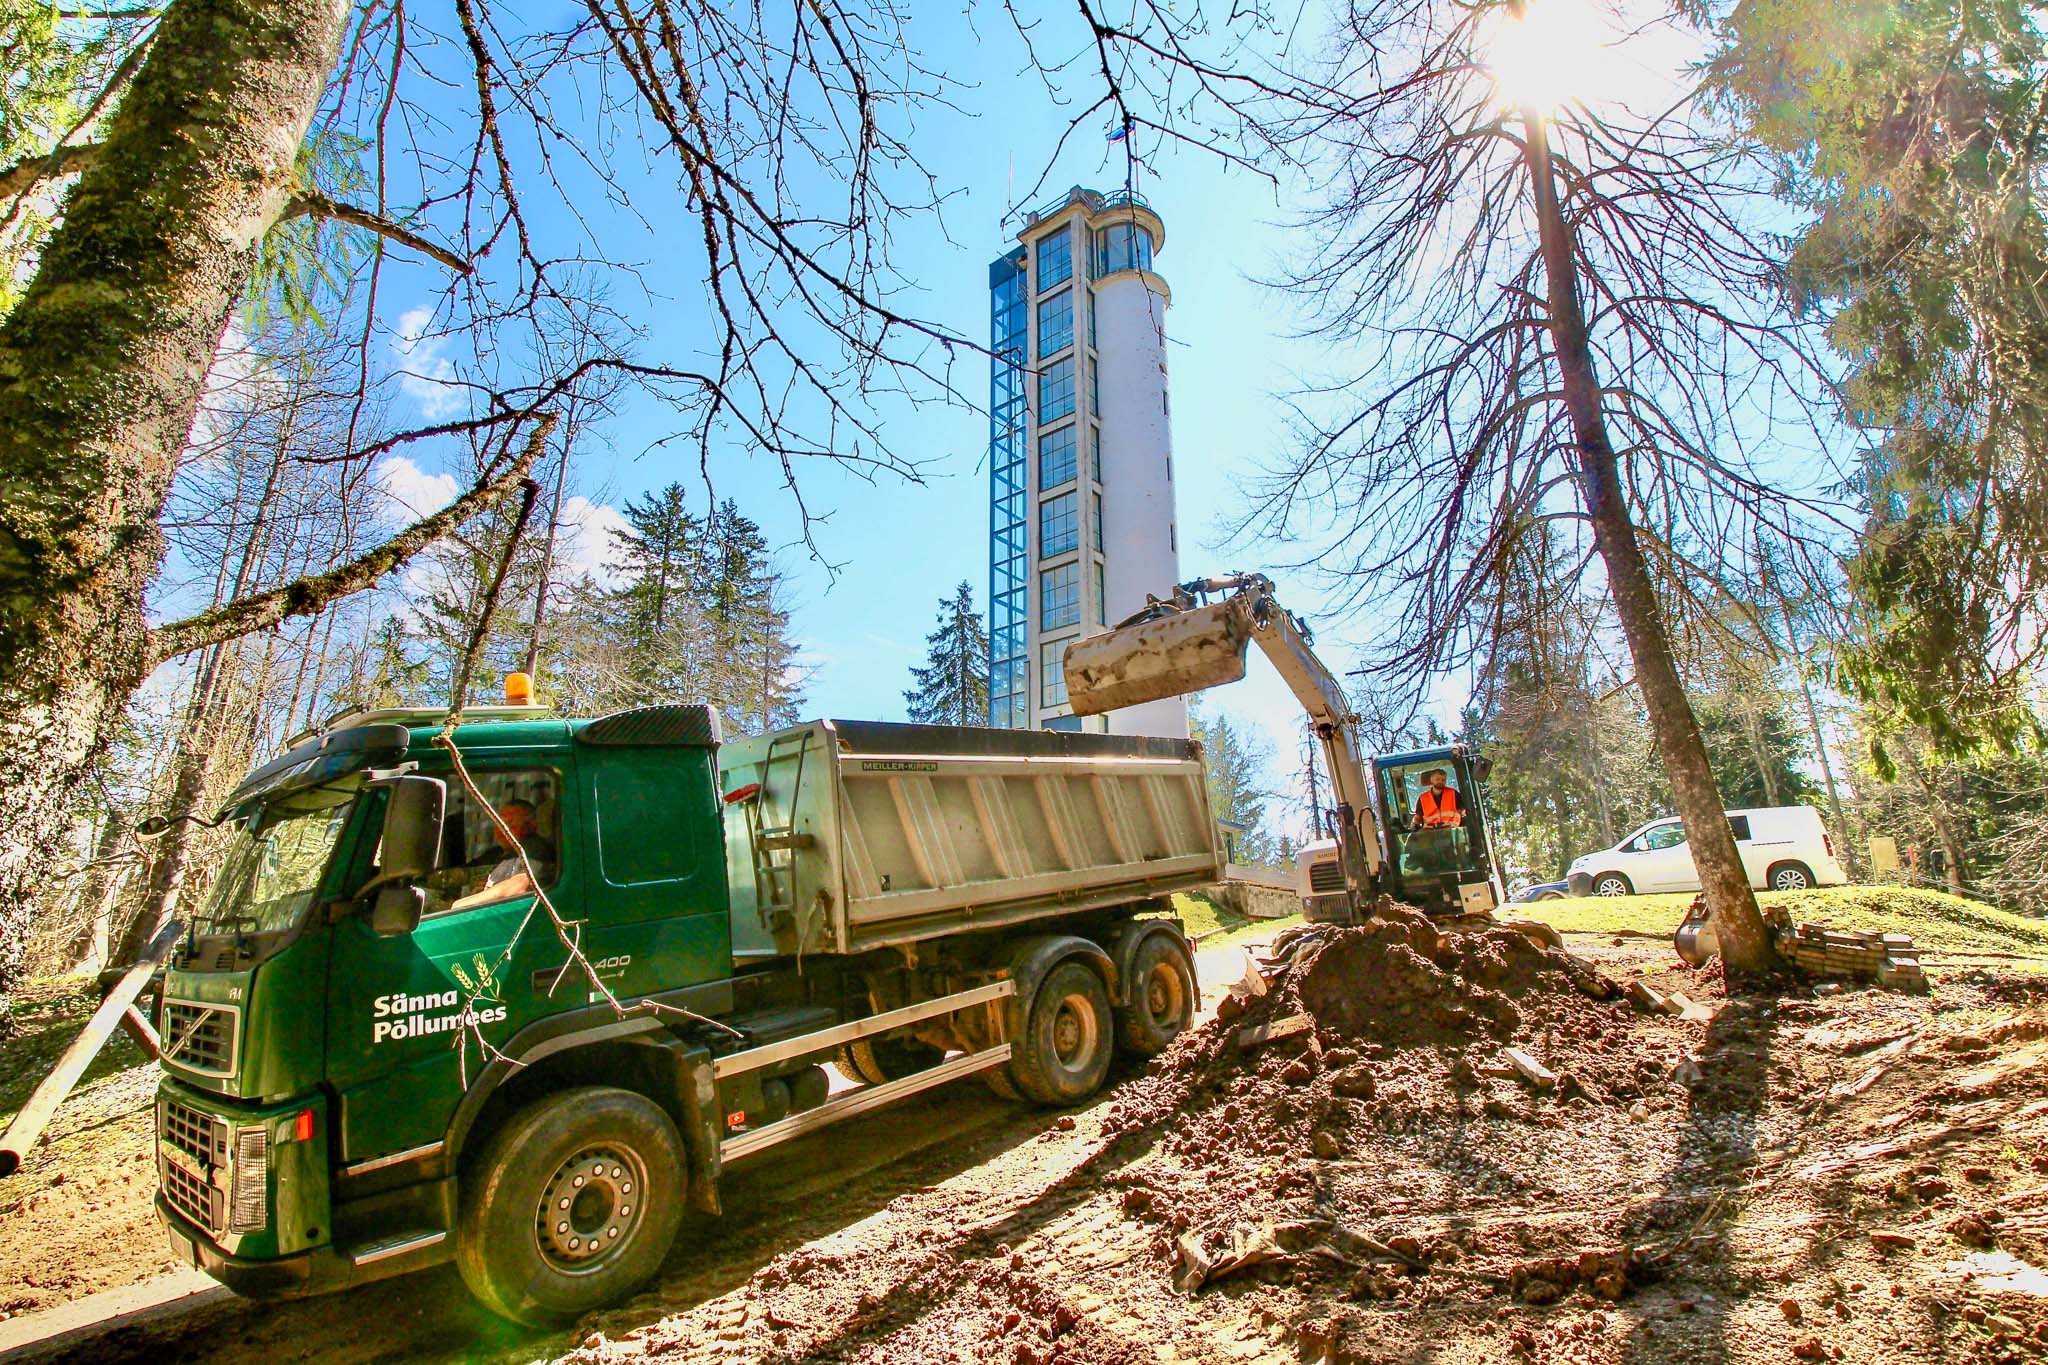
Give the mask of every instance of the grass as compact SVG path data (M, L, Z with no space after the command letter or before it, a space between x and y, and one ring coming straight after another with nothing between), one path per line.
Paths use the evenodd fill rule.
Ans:
M100 1001L95 980L80 976L22 982L9 1001L12 1031L0 1049L0 1124L12 1119L78 1034ZM124 1030L114 1033L80 1079L78 1087L150 1061Z
M1280 929L1301 922L1300 914L1275 919L1246 916L1199 893L1175 893L1172 898L1175 910L1180 916L1190 938L1198 940L1196 947L1205 950L1213 947L1235 945L1251 939L1266 937Z
M1908 933L1920 948L1930 951L1996 953L2048 958L2048 923L1932 889L1885 886L1856 886L1793 892L1764 892L1757 897L1763 907L1785 906L1795 919L1847 930L1875 930ZM1564 932L1671 934L1693 899L1692 892L1611 898L1593 897L1570 898L1504 908L1504 912L1539 919Z

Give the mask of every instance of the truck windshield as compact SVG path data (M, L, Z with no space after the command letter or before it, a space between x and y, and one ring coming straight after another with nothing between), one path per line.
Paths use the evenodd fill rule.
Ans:
M295 926L313 900L356 797L356 783L327 785L289 795L236 817L240 826L197 927L210 932L275 932Z

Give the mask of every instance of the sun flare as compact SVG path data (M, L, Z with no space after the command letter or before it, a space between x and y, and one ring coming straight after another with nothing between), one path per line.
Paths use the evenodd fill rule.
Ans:
M1571 101L1632 103L1671 90L1681 59L1673 49L1669 30L1628 31L1623 17L1598 0L1528 0L1517 16L1503 11L1486 45L1486 63L1502 105L1550 112Z

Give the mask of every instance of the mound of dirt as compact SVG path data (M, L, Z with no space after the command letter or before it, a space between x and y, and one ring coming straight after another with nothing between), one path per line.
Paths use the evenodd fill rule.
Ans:
M1444 931L1411 907L1394 905L1362 928L1323 928L1302 939L1267 995L1251 1002L1240 1017L1192 1031L1152 1065L1151 1075L1121 1096L1112 1132L1138 1131L1167 1120L1177 1134L1169 1143L1194 1152L1218 1143L1249 1144L1256 1151L1322 1131L1321 1150L1346 1146L1344 1128L1404 1127L1435 1111L1460 1116L1523 1117L1521 1102L1629 1104L1650 1084L1664 1084L1666 1067L1647 1053L1613 984L1570 956L1512 930ZM1509 1098L1487 1097L1487 1079L1514 1077L1503 1050L1516 1045L1556 1074L1556 1084L1539 1089L1514 1079ZM1262 1042L1261 1029L1281 1036Z

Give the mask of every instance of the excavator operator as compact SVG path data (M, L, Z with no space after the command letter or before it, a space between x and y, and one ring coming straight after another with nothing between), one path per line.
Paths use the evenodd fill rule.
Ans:
M1418 864L1431 871L1442 871L1456 852L1456 830L1464 824L1462 801L1457 789L1449 786L1447 771L1442 768L1432 768L1423 775L1426 785L1418 798L1415 810L1410 822L1412 851Z

